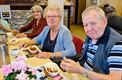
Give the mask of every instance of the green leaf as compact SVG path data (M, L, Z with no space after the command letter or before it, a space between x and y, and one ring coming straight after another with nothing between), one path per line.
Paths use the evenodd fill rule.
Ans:
M5 80L15 80L15 78L17 74L14 72L10 73L6 78L5 76Z

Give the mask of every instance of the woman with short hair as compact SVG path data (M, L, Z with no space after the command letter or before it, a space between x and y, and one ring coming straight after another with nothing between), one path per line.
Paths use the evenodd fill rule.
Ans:
M46 19L48 26L46 26L40 34L32 40L28 41L23 41L27 44L41 44L42 50L41 48L42 52L38 53L38 57L41 58L50 58L54 60L57 58L61 58L62 60L62 57L72 57L76 55L76 52L75 47L72 41L72 37L71 33L67 27L63 25L61 21L62 21L63 16L63 12L61 8L57 5L49 5L45 8L44 13L44 15ZM23 46L22 44L21 46Z
M31 8L32 14L32 15L34 18L30 23L25 26L20 28L19 31L16 31L20 33L15 36L17 37L23 37L27 36L29 38L34 38L35 37L42 32L43 28L47 25L46 19L44 18L43 17L43 10L41 6L39 5L35 5ZM26 34L22 32L25 32L29 30L31 30L32 28L32 32L30 33L26 33Z

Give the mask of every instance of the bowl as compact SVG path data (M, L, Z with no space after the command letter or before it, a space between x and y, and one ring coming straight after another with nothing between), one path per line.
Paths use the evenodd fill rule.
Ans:
M46 67L46 69L50 76L55 76L59 74L59 71L57 69L50 67Z
M28 49L30 53L35 54L39 52L38 48L35 46L29 46Z

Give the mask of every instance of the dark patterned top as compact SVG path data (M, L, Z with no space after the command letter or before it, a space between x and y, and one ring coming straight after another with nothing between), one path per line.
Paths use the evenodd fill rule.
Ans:
M114 46L113 46L107 59L109 67L109 70L122 70L122 41L117 42ZM86 61L84 65L84 67L88 69L93 70L92 68L94 68L92 66L95 53L96 53L98 46L97 44L89 44L89 46L87 50L87 57Z
M20 33L25 32L31 29L32 29L32 33L28 33L27 36L27 37L32 38L36 37L41 31L42 33L43 28L47 25L46 19L42 18L39 20L39 22L37 26L36 23L37 25L36 21L38 20L35 19L30 22L30 23L23 27L19 29Z
M42 51L46 51L46 52L54 52L55 45L57 40L57 35L56 38L53 40L50 39L50 29L47 35L47 37L45 38L44 44L42 48ZM58 34L57 34L58 35Z

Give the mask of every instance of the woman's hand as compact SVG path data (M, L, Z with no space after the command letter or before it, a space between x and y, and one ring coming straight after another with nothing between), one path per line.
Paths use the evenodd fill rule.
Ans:
M3 29L2 25L0 23L0 29Z
M60 65L62 69L69 72L80 73L84 70L84 68L80 66L80 64L72 60L68 59L64 59L64 61L63 59Z
M20 42L19 45L20 50L21 48L25 48L29 45L24 43L25 42Z
M23 33L20 33L16 35L16 38L20 38L27 37L27 35Z
M41 52L39 53L38 53L37 57L40 58L45 58L43 59L47 58L51 58L51 55L54 53L48 52Z

